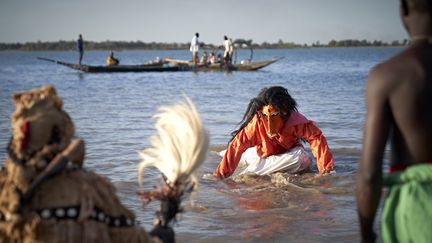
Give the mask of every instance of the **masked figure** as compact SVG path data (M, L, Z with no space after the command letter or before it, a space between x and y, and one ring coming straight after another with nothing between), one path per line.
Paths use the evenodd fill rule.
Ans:
M116 195L115 188L107 179L83 168L84 150L84 142L74 136L74 126L68 114L62 110L62 101L52 86L48 86L26 92L15 94L13 98L16 109L12 116L12 135L8 148L8 157L0 173L0 242L149 242L153 240L142 227L137 225L134 214L128 209L122 205Z
M310 167L311 161L301 142L303 140L309 143L312 153L315 157L318 170L321 175L332 171L334 164L333 157L326 140L321 131L314 122L310 121L297 111L297 106L296 102L284 87L274 86L276 87L265 88L254 98L250 102L242 120L240 128L232 133L232 138L225 153L223 153L223 158L213 175L219 178L226 178L233 174L241 160L245 160L248 166L241 174L250 173L261 175L272 173L278 171L292 173L299 173L307 171Z

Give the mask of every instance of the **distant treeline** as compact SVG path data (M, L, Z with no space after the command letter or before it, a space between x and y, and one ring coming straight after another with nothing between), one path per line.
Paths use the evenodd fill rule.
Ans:
M85 50L160 50L162 49L173 50L189 48L189 44L177 43L158 43L156 42L146 43L139 41L108 41L98 42L88 41L84 41L84 46ZM14 50L25 51L64 51L75 50L77 49L77 45L76 41L65 41L49 42L45 42L37 41L39 42L15 43L0 43L0 51Z
M326 44L322 43L318 41L309 45L307 44L298 44L291 42L285 42L280 40L276 43L272 43L264 42L260 44L253 43L252 40L235 39L234 43L246 43L250 45L255 49L274 49L297 48L324 47L369 47L392 46L400 46L408 44L408 40L396 41L389 43L381 41L353 40L349 39L336 41L337 40L332 40ZM84 41L85 50L176 50L189 49L189 43L173 43L153 42L147 43L140 41L106 41L100 42ZM63 51L76 50L76 41L67 41L45 42L40 41L36 42L16 43L0 43L0 51L10 51L14 50L21 51ZM218 46L210 44L206 47L214 48L218 48ZM238 46L247 47L244 44Z

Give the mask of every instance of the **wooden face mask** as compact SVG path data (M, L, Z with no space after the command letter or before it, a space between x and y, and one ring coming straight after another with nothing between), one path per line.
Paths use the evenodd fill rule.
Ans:
M262 117L265 127L267 133L269 137L275 137L280 130L283 126L284 124L284 120L282 116L281 111L277 108L271 105L268 105L263 107L262 112Z

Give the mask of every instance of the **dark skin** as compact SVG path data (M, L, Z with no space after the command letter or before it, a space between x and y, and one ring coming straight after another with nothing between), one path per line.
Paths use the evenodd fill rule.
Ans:
M406 50L374 68L369 74L366 89L366 100L367 114L365 122L362 154L360 159L357 180L357 204L361 230L362 242L374 242L376 237L373 228L374 219L381 198L383 157L384 149L388 140L391 146L390 166L401 165L410 165L432 161L432 107L430 101L432 94L432 13L420 12L410 8L405 1L401 0L401 17L405 27L412 40L411 44Z

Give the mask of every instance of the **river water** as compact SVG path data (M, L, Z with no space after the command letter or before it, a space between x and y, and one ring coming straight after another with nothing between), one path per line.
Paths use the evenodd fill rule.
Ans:
M191 199L183 202L184 210L175 226L177 242L351 242L360 240L354 193L356 169L361 147L362 129L365 114L364 97L365 81L370 68L402 50L398 48L349 48L325 49L309 49L257 50L253 53L255 60L284 57L277 62L261 70L253 72L197 72L87 74L35 59L39 56L71 62L77 62L77 52L0 52L0 153L0 157L3 162L6 156L5 149L10 136L10 116L14 109L11 99L13 93L49 84L54 85L64 102L64 108L70 115L75 123L77 135L86 141L85 167L109 178L115 185L122 202L136 213L141 224L149 230L158 203L154 202L143 209L135 191L139 190L137 182L138 151L149 146L148 138L155 133L151 116L156 114L158 106L172 104L185 94L193 100L210 135L210 149L207 159L199 170L200 186ZM315 121L322 130L334 154L336 174L323 177L316 176L317 171L314 165L311 173L299 176L280 174L258 177L244 177L236 176L224 181L218 181L206 175L215 169L221 158L216 153L225 147L229 139L229 134L241 119L249 100L257 94L262 87L280 85L286 87L299 104L299 110L308 118ZM189 51L123 51L115 53L123 64L137 64L160 57L187 59L191 57ZM109 52L93 51L85 53L83 63L102 65ZM148 169L146 173L144 189L151 189L159 176L156 170ZM239 53L238 60L249 57L247 50Z

